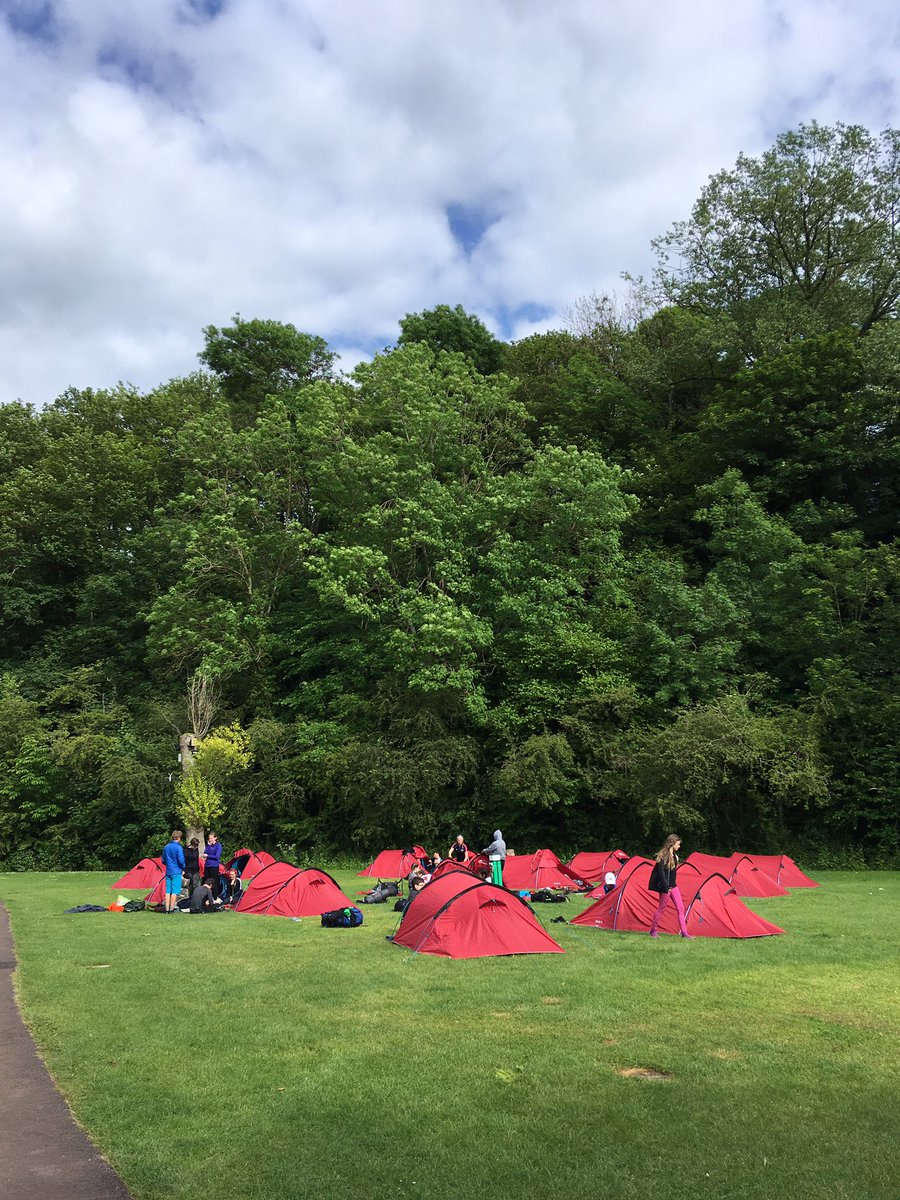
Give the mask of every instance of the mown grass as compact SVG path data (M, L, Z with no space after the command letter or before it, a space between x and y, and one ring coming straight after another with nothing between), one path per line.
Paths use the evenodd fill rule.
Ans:
M233 1193L245 1200L304 1197L355 1200L386 1197L584 1197L743 1200L898 1200L900 873L821 875L825 887L752 904L789 934L744 942L659 939L548 924L568 954L457 962L408 954L384 940L398 919L383 907L368 909L360 930L324 930L317 922L243 916L61 915L70 904L108 901L112 874L0 875L0 897L10 909L21 965L17 978L22 1007L56 1080L138 1200L182 1200ZM541 907L541 919L579 912L582 902ZM637 1066L670 1077L659 1080L620 1074ZM348 871L336 874L350 895L361 885Z

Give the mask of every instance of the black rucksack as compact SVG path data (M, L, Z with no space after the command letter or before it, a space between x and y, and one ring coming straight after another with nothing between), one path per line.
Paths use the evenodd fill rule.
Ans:
M321 914L321 926L330 928L343 927L357 927L363 923L363 914L359 908L353 906L342 909L334 910Z

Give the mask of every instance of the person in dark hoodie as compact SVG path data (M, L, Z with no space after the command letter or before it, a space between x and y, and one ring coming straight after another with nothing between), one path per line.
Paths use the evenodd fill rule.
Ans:
M494 831L493 841L481 852L487 856L491 867L491 882L499 886L503 886L503 871L507 855L506 843L503 839L502 833L499 829Z

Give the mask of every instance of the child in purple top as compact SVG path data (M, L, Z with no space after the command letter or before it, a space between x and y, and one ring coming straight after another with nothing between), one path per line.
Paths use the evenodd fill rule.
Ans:
M203 877L203 882L211 887L214 899L219 898L219 871L222 855L222 846L218 839L216 834L211 832L207 839Z

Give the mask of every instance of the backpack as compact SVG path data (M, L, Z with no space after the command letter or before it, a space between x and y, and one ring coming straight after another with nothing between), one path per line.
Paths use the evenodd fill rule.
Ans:
M363 914L359 908L352 906L347 908L329 911L321 915L321 926L330 928L341 927L357 927L363 923Z
M565 894L561 894L555 893L547 888L536 890L532 895L532 901L551 903L558 903L567 902L568 898Z

